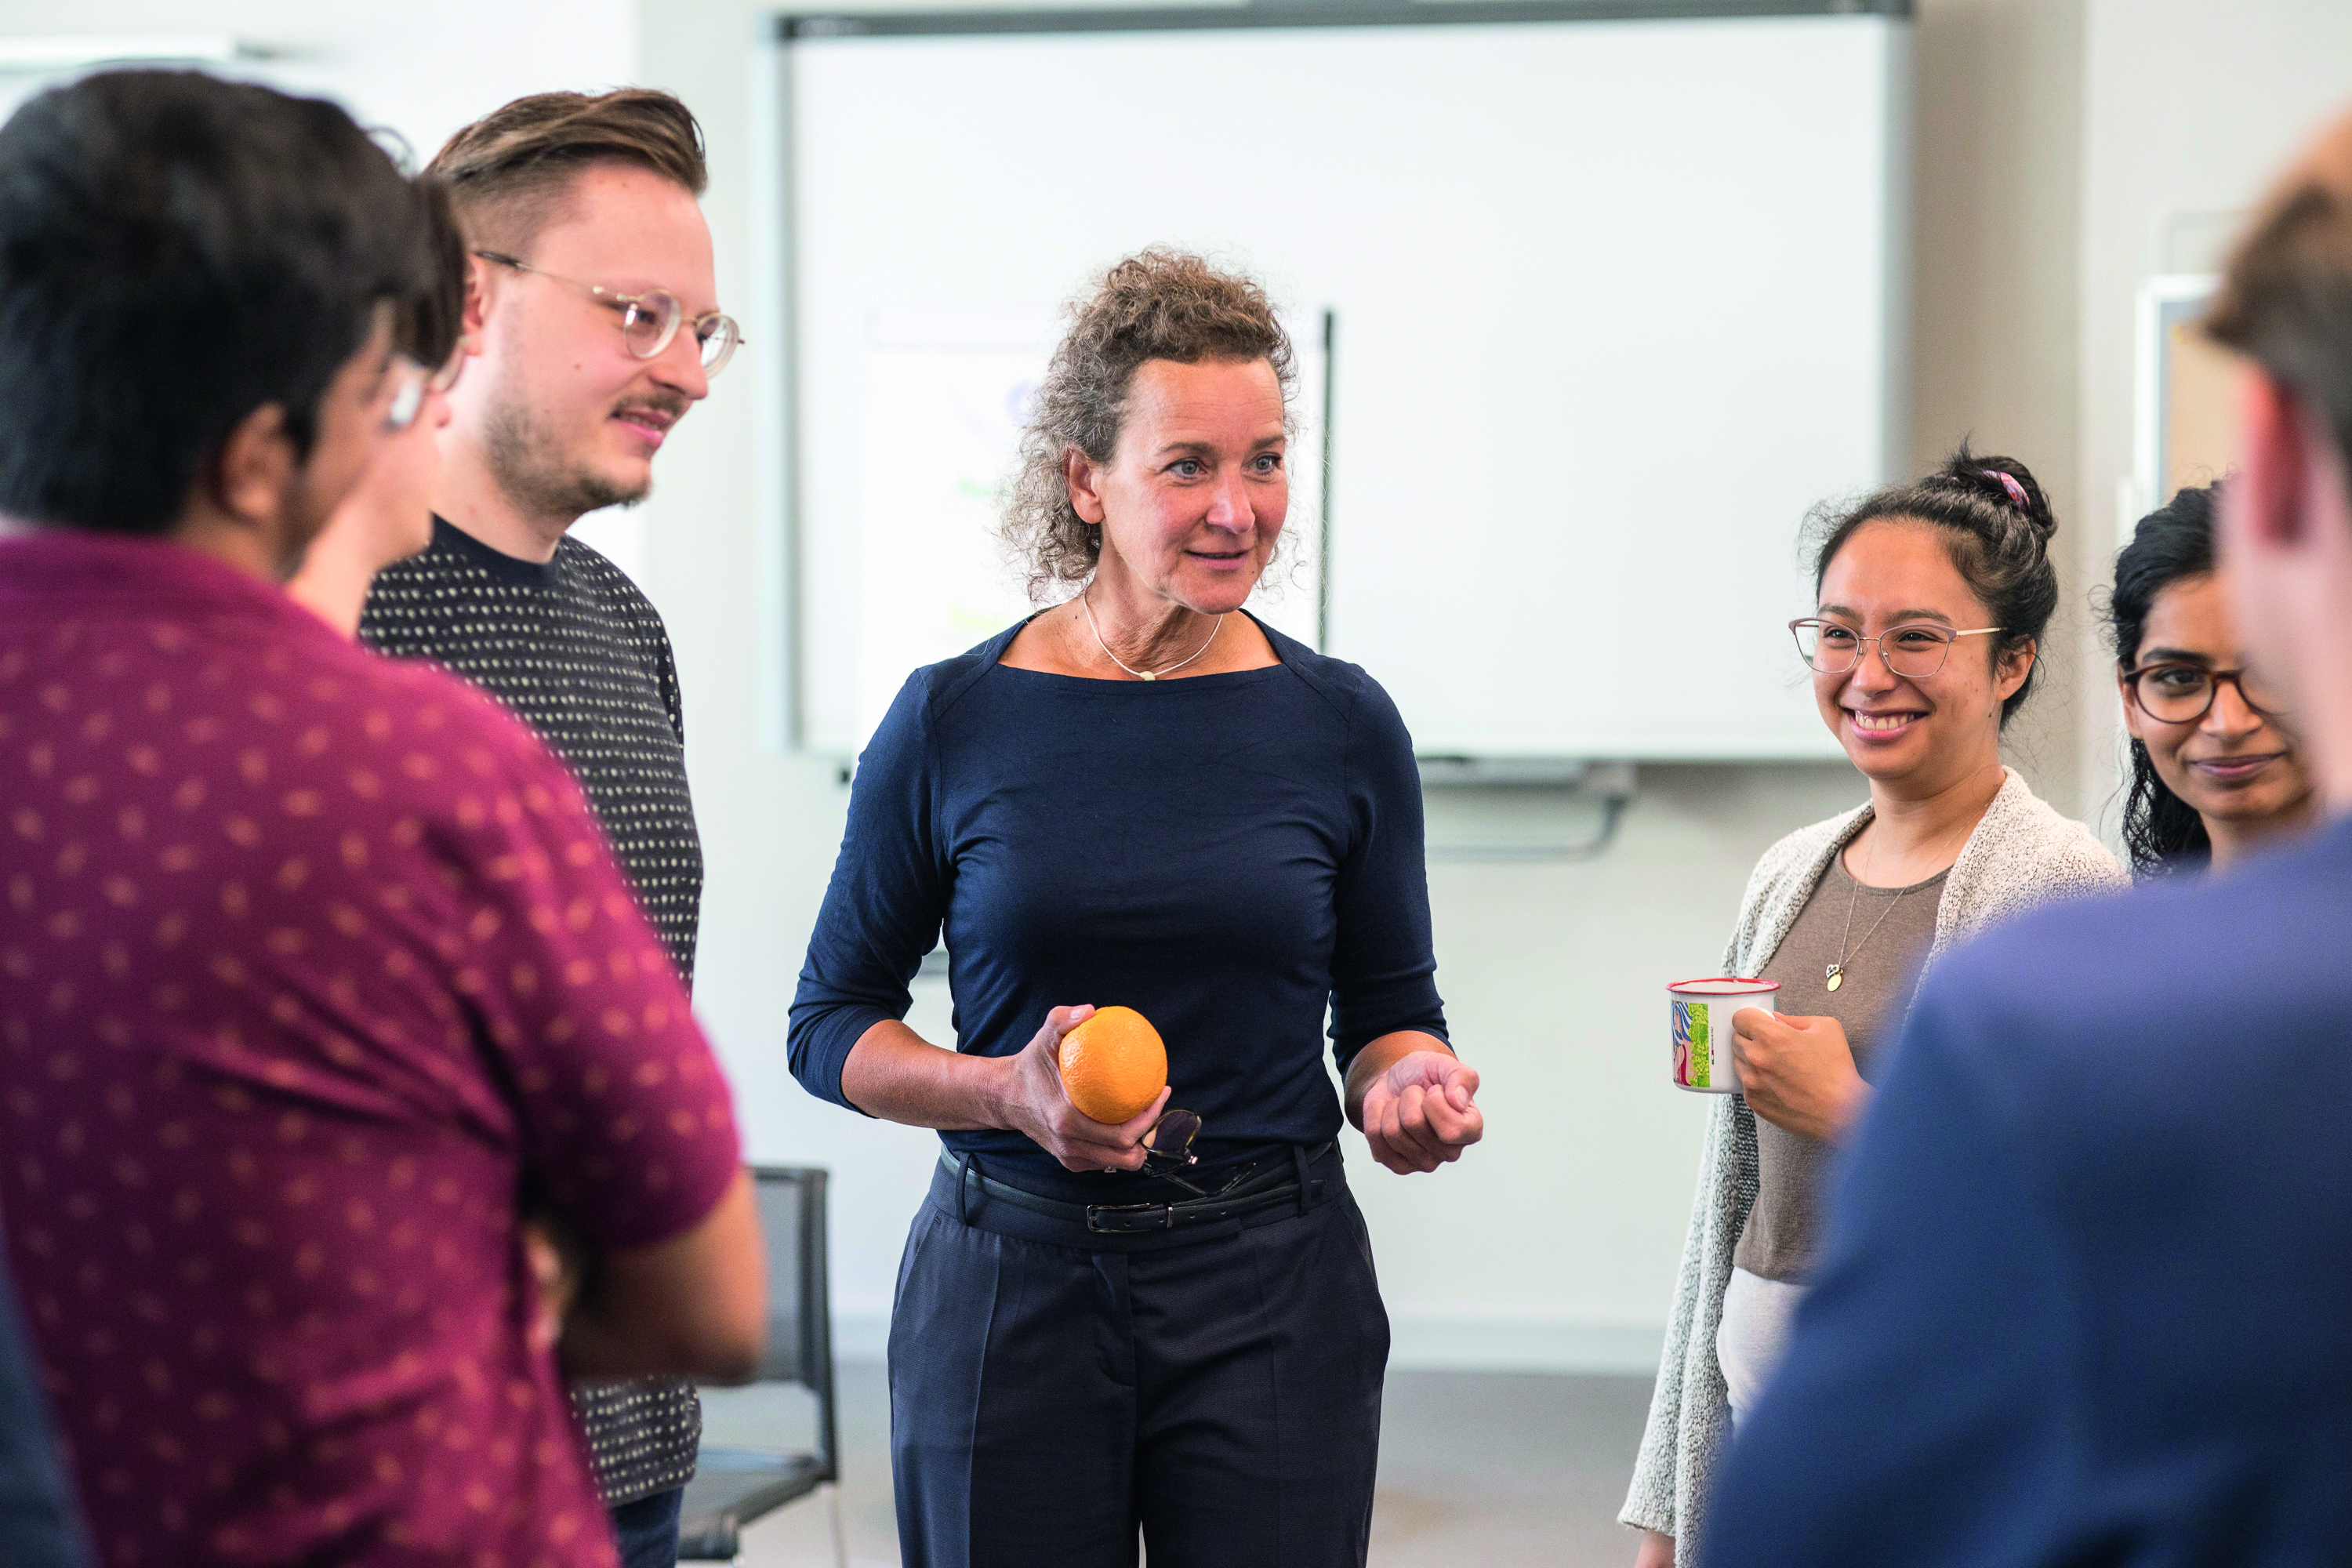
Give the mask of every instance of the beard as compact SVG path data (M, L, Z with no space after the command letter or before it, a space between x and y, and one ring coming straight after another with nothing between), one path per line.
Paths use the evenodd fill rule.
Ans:
M571 520L607 507L635 505L650 493L650 479L635 484L619 484L569 458L558 437L519 400L496 408L487 423L486 456L494 481L521 509L530 515Z

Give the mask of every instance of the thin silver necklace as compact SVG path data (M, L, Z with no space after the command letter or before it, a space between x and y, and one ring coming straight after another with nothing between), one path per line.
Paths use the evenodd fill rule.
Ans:
M1833 993L1842 987L1848 963L1864 947L1910 889L1906 888L1898 890L1859 944L1847 947L1851 938L1851 927L1862 881L1849 874L1853 887L1838 959L1825 966L1826 989ZM1948 847L1950 841L1948 837L1944 847Z
M1181 668L1202 656L1213 642L1225 616L1220 614L1207 639L1192 654L1156 671L1136 668L1127 665L1109 649L1092 615L1087 598L1088 590L1082 590L1081 598L1082 610L1104 655L1125 672L1145 681L1153 681Z

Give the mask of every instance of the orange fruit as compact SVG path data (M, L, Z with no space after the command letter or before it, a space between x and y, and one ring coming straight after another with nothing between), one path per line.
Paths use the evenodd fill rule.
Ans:
M1101 1008L1062 1037L1057 1063L1066 1096L1078 1110L1095 1121L1113 1125L1121 1124L1148 1108L1167 1084L1167 1059L1163 1041L1152 1025L1134 1009L1117 1005Z

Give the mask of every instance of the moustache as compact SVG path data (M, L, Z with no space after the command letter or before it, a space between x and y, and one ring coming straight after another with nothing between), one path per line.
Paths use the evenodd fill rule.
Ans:
M663 415L673 422L682 417L693 406L693 400L678 394L663 394L633 398L614 407L612 413L616 416L643 411Z

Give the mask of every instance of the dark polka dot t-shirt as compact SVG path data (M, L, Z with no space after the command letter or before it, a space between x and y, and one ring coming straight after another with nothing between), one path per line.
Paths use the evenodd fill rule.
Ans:
M567 537L544 564L507 556L436 517L430 548L379 574L363 612L361 637L394 658L434 659L490 693L528 723L572 769L681 976L691 984L704 865L685 770L681 703L672 653L660 616L627 576L594 549ZM615 1505L682 1486L692 1477L700 1432L699 1407L688 1383L640 1382L574 1388L574 1398L606 1500Z
M361 638L388 655L441 663L498 699L530 725L572 770L683 978L691 985L704 863L684 763L682 708L672 650L660 616L633 582L600 552L567 536L548 563L525 561L496 551L436 517L430 548L379 574L363 611Z
M207 1562L612 1565L615 1554L551 1352L530 1343L533 1289L518 1238L521 1193L530 1190L595 1249L644 1247L677 1237L709 1214L740 1167L729 1093L671 963L633 898L569 772L509 713L439 669L382 659L341 638L268 584L163 542L49 532L0 542L0 1223L81 1497L110 1568Z

